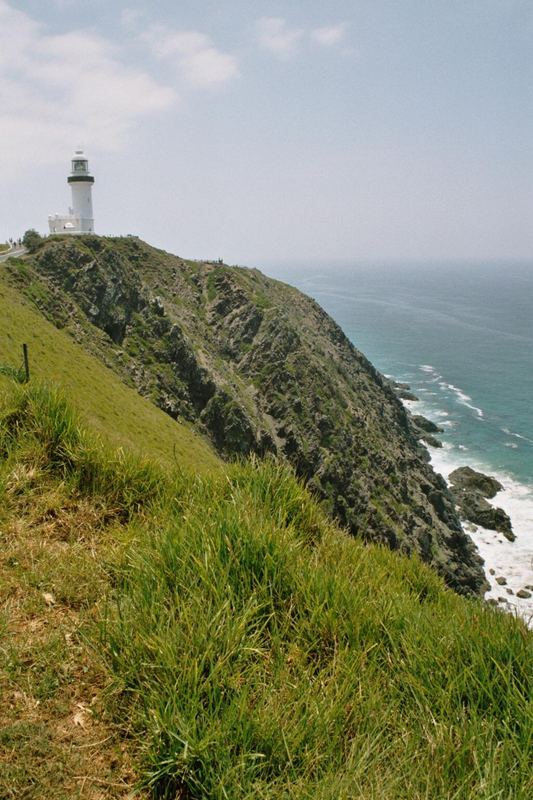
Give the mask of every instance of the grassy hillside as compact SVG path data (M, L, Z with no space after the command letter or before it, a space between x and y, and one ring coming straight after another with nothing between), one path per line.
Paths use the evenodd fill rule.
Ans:
M8 798L126 798L138 780L146 797L248 800L525 800L533 794L531 702L532 638L522 622L476 600L468 600L446 590L440 578L423 564L376 546L365 546L335 528L288 469L270 461L241 464L202 478L176 473L97 447L59 396L37 386L10 386L0 418L0 513L3 619L0 758L0 796Z
M202 472L219 466L220 462L208 442L196 433L186 424L175 422L132 389L127 387L115 374L97 359L88 354L65 333L57 329L24 301L18 291L5 283L3 270L0 266L0 363L20 367L22 360L21 346L23 341L29 345L32 377L60 385L66 395L81 413L83 420L109 444L147 455L168 465L177 465Z

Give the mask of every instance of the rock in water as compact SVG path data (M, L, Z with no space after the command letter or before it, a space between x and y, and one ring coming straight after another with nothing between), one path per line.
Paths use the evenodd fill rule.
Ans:
M449 476L450 483L453 485L454 489L459 489L478 492L482 497L490 499L494 498L497 493L503 489L502 485L495 477L488 476L469 467L465 466L454 470Z
M448 476L452 486L452 492L458 509L463 518L487 529L499 531L510 541L514 541L516 537L513 532L511 520L506 512L501 508L492 506L485 498L493 498L503 487L495 478L476 471L469 467L462 467L455 470Z

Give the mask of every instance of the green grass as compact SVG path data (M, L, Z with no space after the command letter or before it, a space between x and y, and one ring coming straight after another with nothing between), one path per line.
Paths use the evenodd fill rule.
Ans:
M209 302L212 302L215 298L217 294L216 279L219 271L214 270L208 274L207 283L207 297Z
M32 379L44 380L49 384L60 385L64 393L80 412L84 421L108 443L154 458L167 466L178 466L201 472L219 468L220 462L208 442L200 437L189 426L174 421L133 390L125 386L114 373L80 347L65 333L58 330L25 303L18 292L3 282L0 266L0 365L12 370L20 369L22 362L21 343L26 342L29 348ZM0 387L6 383L0 372Z
M235 467L225 485L197 484L188 496L181 513L131 549L122 589L103 630L103 640L122 703L128 703L132 729L143 738L145 779L156 797L171 798L182 785L193 798L208 798L525 798L532 794L532 727L528 709L531 675L531 644L520 624L478 604L466 602L444 590L439 580L418 562L401 559L387 551L363 547L332 528L290 473L274 464Z
M97 517L91 542L97 553L99 583L89 590L90 576L81 553L86 528L70 525L70 558L54 569L53 559L31 557L24 570L26 585L55 593L57 602L72 608L77 594L67 573L69 563L85 587L79 607L88 609L83 636L106 676L107 713L123 733L135 757L141 784L152 798L332 800L355 798L389 800L525 800L533 794L533 733L531 700L532 638L522 622L479 601L468 601L445 589L440 579L424 565L375 546L365 546L336 529L289 470L272 461L243 463L204 477L167 470L96 446L59 395L42 387L12 385L0 428L0 481L5 497L2 511L32 509L48 486L46 507L56 508L55 526L70 498L90 505ZM43 703L57 702L65 679L47 667L63 658L60 642L51 635L41 657L34 652L40 682L31 684ZM19 661L14 659L12 680L18 680ZM43 758L36 738L35 758Z
M102 704L102 690L109 678L87 635L112 585L112 564L115 552L119 555L118 539L130 519L141 520L149 505L165 492L166 480L161 468L120 452L107 452L83 432L76 417L56 391L33 384L25 385L10 384L1 392L0 425L0 797L39 800L78 798L125 798L136 776L130 762L134 746L127 747Z
M10 245L7 243L0 243L0 253L5 252L6 252L10 249Z

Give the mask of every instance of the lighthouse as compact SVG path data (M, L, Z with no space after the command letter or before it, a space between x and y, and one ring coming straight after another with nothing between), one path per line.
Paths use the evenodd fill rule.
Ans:
M71 173L66 180L71 187L72 205L67 215L56 214L48 216L50 233L75 234L94 233L94 223L92 203L92 186L95 178L90 174L88 162L83 150L76 150L71 161Z

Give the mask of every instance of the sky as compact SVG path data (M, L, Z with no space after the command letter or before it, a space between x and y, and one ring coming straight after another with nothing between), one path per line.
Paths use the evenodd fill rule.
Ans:
M533 259L533 0L161 0L157 3L140 0L0 0L0 242L33 227L46 234L48 213L66 212L71 201L66 181L74 148L84 147L95 179L93 198L96 232L117 235L135 234L155 245L189 258L223 258L226 262L257 266L289 261L392 260L424 261Z

